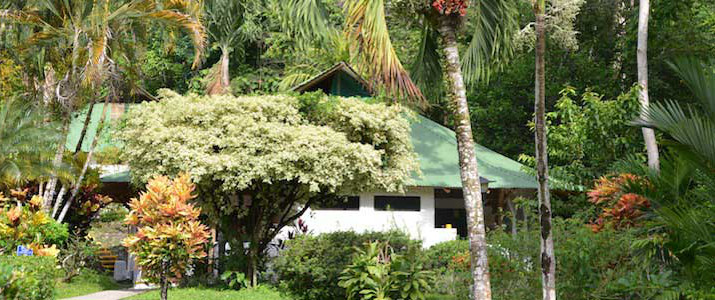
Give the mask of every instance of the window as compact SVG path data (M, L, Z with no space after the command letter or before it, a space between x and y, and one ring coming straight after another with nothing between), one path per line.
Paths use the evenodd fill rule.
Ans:
M375 196L374 198L375 202L374 206L375 210L380 211L420 211L420 197L416 196Z
M328 204L323 204L319 206L317 205L313 206L314 209L319 210L359 210L360 206L359 196L349 196L345 198L337 200L336 202Z

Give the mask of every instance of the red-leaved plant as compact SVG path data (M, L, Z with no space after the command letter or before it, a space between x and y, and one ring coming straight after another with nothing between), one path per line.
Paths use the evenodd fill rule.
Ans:
M132 199L130 204L131 211L125 220L126 224L138 227L137 233L126 238L123 243L137 259L137 263L141 267L144 276L152 282L159 282L161 286L161 299L165 300L169 281L174 282L181 278L192 260L206 257L204 246L210 236L209 229L198 220L201 210L187 201L196 197L192 193L195 187L188 174L183 173L173 180L163 176L156 177L150 180L146 186L146 192L141 193L139 199Z
M643 215L645 209L650 207L649 201L644 197L640 195L626 192L625 188L628 184L635 183L643 183L644 179L632 174L625 173L614 176L602 177L598 179L593 189L588 192L589 201L594 204L603 207L602 213L594 223L589 225L594 232L600 231L607 225L611 225L616 229L630 227L635 225L638 218Z

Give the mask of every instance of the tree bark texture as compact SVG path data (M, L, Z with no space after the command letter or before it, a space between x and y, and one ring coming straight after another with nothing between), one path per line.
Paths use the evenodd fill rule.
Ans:
M452 102L454 118L456 123L456 130L461 178L467 218L467 226L470 243L471 265L473 281L472 291L475 299L486 300L491 300L490 276L489 272L482 197L469 110L466 97L466 91L461 69L460 59L456 37L457 22L450 17L442 16L440 22L438 30L442 38L443 47L446 57L446 70Z
M639 100L641 104L641 111L643 114L649 105L648 82L647 50L648 36L648 28L650 4L650 0L640 0L639 11L639 17L637 39L637 72L638 82L640 86ZM659 170L659 155L654 130L650 128L643 127L642 130L647 153L649 167L654 170Z
M540 0L535 3L534 9L536 18L535 28L536 34L536 45L535 50L536 54L535 73L535 140L537 172L539 208L541 231L541 259L543 300L556 300L555 279L555 260L552 229L550 195L548 179L548 161L545 116L545 53L546 49L545 40L545 0Z
M226 94L230 92L230 77L229 73L230 51L231 51L229 47L221 47L221 57L217 67L214 72L212 81L207 88L207 94L212 95L217 95Z
M168 289L169 283L167 277L168 277L169 269L169 263L168 259L164 259L162 262L161 268L162 268L161 272L160 285L160 299L163 300L167 300L168 296Z

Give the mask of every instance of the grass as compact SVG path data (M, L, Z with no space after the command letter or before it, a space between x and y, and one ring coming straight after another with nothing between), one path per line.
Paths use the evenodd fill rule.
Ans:
M89 294L105 290L121 289L130 287L130 285L116 283L109 275L92 270L83 270L80 275L74 278L71 282L67 283L58 280L55 293L56 298L59 299L67 298Z
M200 287L196 288L174 288L169 290L168 294L168 298L172 300L204 299L219 300L292 300L293 298L284 295L272 288L265 286L258 286L260 287L249 289L244 289L239 291ZM155 290L128 298L128 300L155 300L160 298L159 291Z

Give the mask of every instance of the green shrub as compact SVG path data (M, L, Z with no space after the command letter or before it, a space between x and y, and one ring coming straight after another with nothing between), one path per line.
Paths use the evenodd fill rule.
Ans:
M112 203L100 211L99 218L99 222L112 222L124 220L129 211L123 204L117 203Z
M555 218L554 222L555 252L557 263L557 293L559 298L576 300L585 299L652 299L674 291L693 294L706 291L698 291L675 280L669 271L660 271L656 266L637 260L630 243L636 238L637 229L618 231L604 230L596 234L579 219L564 219ZM501 229L496 229L489 232L487 238L489 244L488 253L493 299L539 299L541 294L540 242L538 225L532 225L530 231L521 231L515 236ZM454 296L458 299L468 299L471 277L469 271L469 255L467 243L454 241L436 245L426 251L430 262L438 274L435 292Z
M453 240L435 244L425 251L425 255L427 260L426 266L434 270L442 270L447 269L449 263L454 256L469 251L469 240Z
M366 243L372 241L388 241L397 254L403 253L411 248L421 248L421 242L412 240L406 234L399 231L358 233L351 231L342 231L317 235L302 235L286 243L286 248L272 263L272 267L278 276L281 288L289 291L299 299L314 300L345 299L345 289L338 286L340 274L351 262L355 246L361 247Z
M341 274L339 286L345 288L348 300L357 299L398 299L421 300L426 299L426 294L431 288L431 284L434 279L432 272L424 270L418 252L422 249L411 249L404 255L395 254L388 242L371 242L361 248L356 247L356 252L351 262Z
M10 300L36 300L52 299L55 288L55 278L57 274L55 266L56 261L54 257L47 257L25 256L20 257L4 255L0 257L0 290L0 298Z

